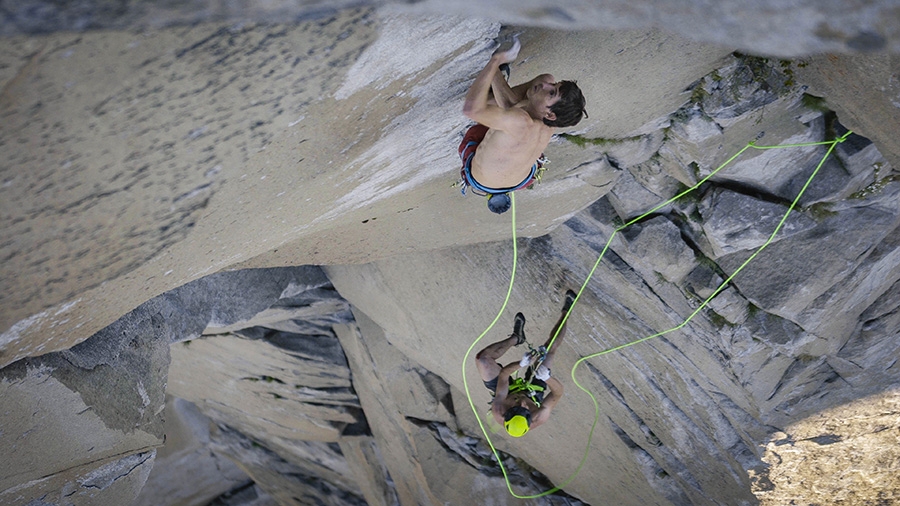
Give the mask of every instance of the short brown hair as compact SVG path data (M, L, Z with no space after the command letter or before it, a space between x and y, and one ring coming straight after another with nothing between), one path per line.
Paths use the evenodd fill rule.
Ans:
M543 119L545 124L552 127L569 127L575 125L588 116L585 110L585 99L582 92L575 81L561 81L559 89L559 100L549 108L556 116L556 120Z

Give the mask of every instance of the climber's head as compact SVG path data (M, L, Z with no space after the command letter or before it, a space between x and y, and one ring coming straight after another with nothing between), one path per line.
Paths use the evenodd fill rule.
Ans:
M507 410L504 416L504 423L507 433L514 437L520 437L526 434L530 428L531 420L531 412L527 408L520 406L515 406Z

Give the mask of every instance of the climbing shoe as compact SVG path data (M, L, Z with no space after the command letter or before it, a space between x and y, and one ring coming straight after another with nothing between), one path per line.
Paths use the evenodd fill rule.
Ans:
M568 312L571 308L577 296L575 292L571 290L567 290L565 296L565 300L564 305L562 309L563 312Z
M524 315L520 312L515 315L515 320L513 334L517 338L516 345L517 346L525 342L524 326L526 321Z

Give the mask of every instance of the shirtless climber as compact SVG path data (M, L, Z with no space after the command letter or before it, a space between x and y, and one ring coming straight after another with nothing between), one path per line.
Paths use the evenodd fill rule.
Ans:
M521 45L516 37L513 47L506 51L495 51L487 65L478 75L467 93L463 113L477 123L466 132L459 149L463 164L461 172L464 192L466 186L471 186L475 194L498 196L495 203L488 206L496 213L504 212L510 207L508 193L532 184L540 165L539 161L556 128L574 126L586 115L584 96L574 81L556 81L551 74L543 74L526 83L510 88L499 67L515 61Z
M492 405L492 414L497 423L503 423L508 433L514 437L521 437L531 429L540 426L549 419L552 409L563 396L564 390L562 384L555 378L550 376L550 366L554 355L565 334L565 325L564 320L576 297L575 291L567 290L561 316L543 347L546 351L546 356L535 372L529 369L523 377L511 380L510 376L521 369L531 367L532 355L528 352L520 362L513 362L502 368L497 360L513 346L517 346L525 342L524 327L525 319L521 312L516 314L513 334L506 339L487 346L476 355L477 367L484 383L493 396ZM558 330L557 340L550 344ZM532 375L531 381L525 380Z

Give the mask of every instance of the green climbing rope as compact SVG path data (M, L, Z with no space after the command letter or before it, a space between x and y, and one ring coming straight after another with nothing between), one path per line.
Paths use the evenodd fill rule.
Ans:
M561 322L565 323L591 279L617 233L695 190L750 148L762 150L823 145L829 146L824 155L801 189L768 239L729 276L681 323L669 329L588 355L576 361L571 370L570 376L578 388L588 394L594 404L595 414L589 433L584 453L574 472L561 483L546 491L533 495L518 495L512 488L507 471L476 409L466 378L466 364L472 351L497 322L503 314L511 296L517 265L516 211L514 192L511 195L513 262L509 285L505 299L497 315L490 324L469 347L463 359L462 368L463 384L470 406L487 441L500 467L510 494L517 498L524 499L538 498L561 490L579 474L588 457L593 434L600 417L599 404L593 393L578 382L575 374L579 365L588 360L633 346L680 329L687 325L717 295L764 249L770 244L796 206L800 199L838 143L845 141L853 132L849 131L840 137L830 141L769 146L756 146L754 141L750 141L747 145L694 185L648 211L616 228L608 239L599 256L577 293L575 300ZM559 325L547 348L553 345L563 325Z

